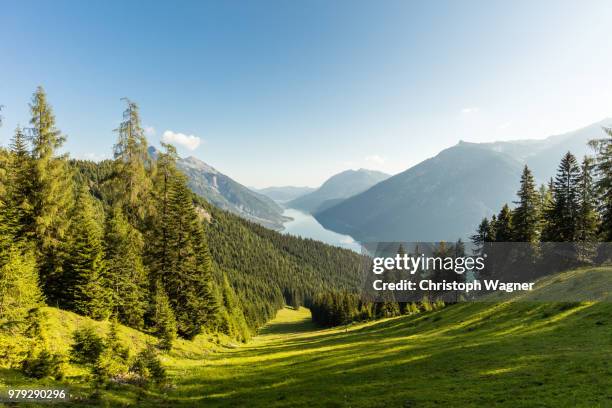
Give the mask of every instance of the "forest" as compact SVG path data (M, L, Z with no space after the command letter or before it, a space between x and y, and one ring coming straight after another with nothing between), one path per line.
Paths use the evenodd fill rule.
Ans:
M66 137L57 127L51 104L41 86L31 97L29 126L15 129L9 148L0 150L0 329L23 339L24 348L16 349L12 343L0 344L4 364L35 377L61 377L62 362L68 357L54 354L45 335L43 305L52 306L98 320L110 320L113 328L120 323L157 337L159 341L134 358L117 340L116 328L104 340L86 329L75 332L71 359L88 364L98 384L127 375L138 378L154 375L163 376L158 355L171 349L176 338L193 339L199 335L221 333L238 341L246 341L286 303L295 307L309 303L325 290L356 291L361 256L351 251L333 247L312 240L279 234L212 206L189 190L185 176L176 168L177 154L173 145L163 144L163 150L154 161L150 156L137 104L127 99L121 122L115 131L117 140L113 148L113 159L99 162L76 160L61 152Z

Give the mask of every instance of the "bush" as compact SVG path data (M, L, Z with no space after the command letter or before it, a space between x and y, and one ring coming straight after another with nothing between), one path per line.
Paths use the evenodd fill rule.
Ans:
M25 375L38 379L48 377L52 377L58 380L62 379L64 375L64 368L65 362L63 357L59 354L53 353L43 347L42 349L35 347L37 348L32 349L22 364L22 370Z
M26 357L21 364L21 368L24 374L30 377L37 378L52 377L56 379L61 379L64 375L65 358L61 354L51 351L47 339L45 323L47 316L45 312L39 309L34 309L29 312L28 319L30 323L26 331L26 335L32 340Z
M166 378L166 372L160 361L154 348L152 345L149 345L137 355L135 360L130 369L130 371L138 377L141 383L146 384L152 381L158 384L164 382Z
M114 319L111 323L109 333L104 344L103 350L98 357L94 365L93 372L97 383L102 384L110 380L120 381L122 377L126 376L129 370L129 349L121 344L118 338L117 329L117 323Z
M95 364L105 348L104 340L100 336L96 334L93 328L88 326L74 331L72 336L73 342L70 353L71 355L71 360L76 363L83 364Z

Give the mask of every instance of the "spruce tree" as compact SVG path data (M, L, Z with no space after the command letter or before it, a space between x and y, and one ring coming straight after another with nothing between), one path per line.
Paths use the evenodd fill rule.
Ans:
M607 241L612 241L612 128L604 128L607 137L600 139L591 140L589 143L594 149L596 153L594 167L597 178L595 185L599 206L599 211L601 215L601 223L600 227L602 240Z
M513 221L514 241L519 242L526 242L533 243L538 241L539 237L539 224L540 220L539 207L539 199L532 173L526 165L521 176L520 188L517 194L519 199L515 203L517 206L514 211L512 217Z
M577 217L576 239L579 241L596 241L599 218L595 207L596 199L592 174L592 168L593 164L592 159L585 156L582 163L580 175L578 183L579 207Z
M173 305L177 320L179 333L185 337L190 338L200 333L205 326L213 327L216 323L217 304L212 287L212 264L203 227L192 201L192 194L187 185L183 175L177 175L171 186L172 193L170 197L169 206L170 218L172 227L169 233L169 259L170 266L167 272L162 276L162 280Z
M507 204L504 204L497 217L495 232L495 242L511 242L514 235L512 223L512 212Z
M115 131L118 135L118 140L114 147L115 171L116 176L113 182L113 188L115 204L121 207L125 216L131 224L139 228L141 227L149 210L151 183L151 161L148 153L146 138L141 123L137 104L125 98L127 106L123 113L123 120Z
M135 328L141 328L144 323L143 317L147 309L148 287L148 276L142 261L143 239L139 231L132 227L119 207L114 207L107 221L104 241L106 257L106 281L112 293L112 306L120 322Z
M159 348L163 350L169 350L172 348L172 344L176 337L176 320L170 304L170 302L161 282L158 280L155 285L153 302L154 308L152 320L155 334L160 340L159 344Z
M65 252L64 241L70 222L69 216L73 203L73 188L72 177L65 157L57 155L57 150L63 145L65 138L55 126L55 118L42 87L39 87L34 94L30 106L31 117L29 130L32 147L32 154L33 164L31 177L32 181L30 202L32 206L33 224L31 234L35 236L42 283L49 302L54 305L63 297L62 288L58 284L61 280L63 260Z
M176 168L177 155L173 145L163 145L166 151L160 154L157 162L153 195L155 203L155 208L151 231L152 235L147 258L151 267L151 275L154 280L160 279L171 301L176 318L178 332L184 337L194 337L206 326L211 329L216 325L217 304L212 285L212 265L202 224L194 207L192 193L187 186L186 179Z
M8 169L7 196L6 203L12 214L13 224L10 226L14 233L15 239L20 240L31 238L34 222L32 215L32 206L31 201L33 193L32 188L32 161L28 147L26 136L21 128L17 126L10 145L10 164Z
M24 250L16 245L10 245L3 253L3 259L0 263L0 325L9 322L23 321L26 317L31 309L41 305L43 298L39 285L36 261L32 252L28 250Z
M576 159L570 152L567 152L562 159L557 172L553 186L552 194L553 200L552 205L548 210L546 216L548 221L546 229L543 233L543 240L553 242L572 242L576 240L577 225L579 206L579 188L580 168Z
M105 280L106 271L103 247L103 227L97 220L103 220L104 215L101 208L96 211L94 200L86 187L82 186L73 213L73 222L69 231L70 243L63 275L64 289L65 296L62 300L63 305L80 314L97 319L103 319L109 317L111 310L111 293Z

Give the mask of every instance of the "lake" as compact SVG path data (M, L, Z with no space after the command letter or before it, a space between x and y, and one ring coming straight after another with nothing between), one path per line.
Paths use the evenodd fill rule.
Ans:
M347 235L340 234L326 229L311 215L295 209L287 208L283 213L284 216L290 217L294 219L283 224L285 228L282 232L285 233L313 239L324 242L328 244L353 250L357 252L361 252L361 245L351 237Z

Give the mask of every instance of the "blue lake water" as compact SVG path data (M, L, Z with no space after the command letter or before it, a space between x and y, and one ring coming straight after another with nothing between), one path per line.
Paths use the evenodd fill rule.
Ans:
M290 217L294 220L284 223L285 229L281 232L285 233L313 239L321 241L331 245L337 246L353 250L357 252L361 252L361 248L358 242L351 237L347 235L340 234L326 229L311 215L295 209L287 208L282 214L288 217Z

